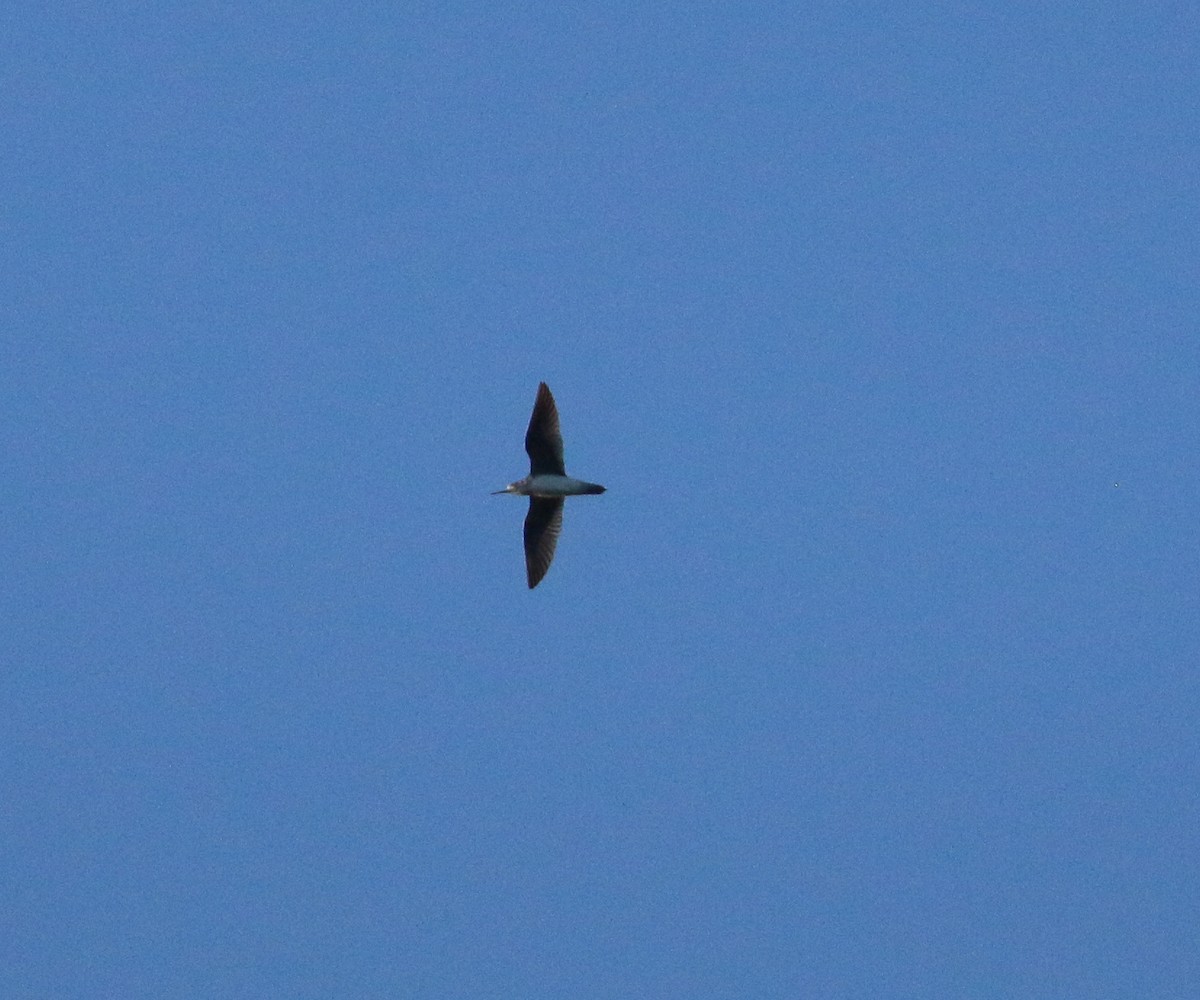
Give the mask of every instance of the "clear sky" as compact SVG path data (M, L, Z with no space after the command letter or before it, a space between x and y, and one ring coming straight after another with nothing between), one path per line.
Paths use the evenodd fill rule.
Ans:
M0 16L0 996L7 998L1192 998L1200 981L1200 76L1200 16L1194 3L313 3L6 5ZM569 499L555 565L537 591L524 586L521 499L487 495L527 472L523 435L539 380L557 395L570 473L607 485L605 496Z

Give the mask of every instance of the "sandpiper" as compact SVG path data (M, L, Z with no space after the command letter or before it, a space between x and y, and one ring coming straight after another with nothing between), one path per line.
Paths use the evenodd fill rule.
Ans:
M541 381L525 439L525 449L530 459L530 475L492 494L512 493L530 497L530 505L524 524L524 542L528 587L532 590L542 580L550 567L561 528L564 497L569 496L605 493L605 487L566 476L563 454L563 444L555 401L547 384Z

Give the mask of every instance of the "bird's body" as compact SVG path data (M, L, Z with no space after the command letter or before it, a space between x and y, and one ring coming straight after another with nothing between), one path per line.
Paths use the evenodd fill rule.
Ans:
M563 475L541 474L528 476L524 479L512 484L506 490L497 492L510 492L533 497L561 497L578 495L599 494L605 492L605 487Z
M528 587L533 590L545 575L551 563L561 528L564 497L569 496L602 494L606 487L567 476L563 458L563 446L556 405L548 386L541 382L525 440L525 447L530 459L530 475L494 493L510 493L530 497L530 505L524 526L524 539Z

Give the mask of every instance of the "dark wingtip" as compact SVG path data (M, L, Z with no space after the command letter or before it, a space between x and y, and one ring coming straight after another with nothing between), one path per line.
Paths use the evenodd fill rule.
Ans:
M589 487L586 492L595 495L606 493L606 487L596 484L589 484Z

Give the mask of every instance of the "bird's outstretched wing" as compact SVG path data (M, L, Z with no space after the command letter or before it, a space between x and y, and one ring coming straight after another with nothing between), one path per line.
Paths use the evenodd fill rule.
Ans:
M558 413L554 399L546 383L542 382L539 386L538 392L525 439L525 448L529 456L531 465L530 475L552 474L565 475L562 438L560 430Z
M528 587L532 590L545 576L552 562L561 528L564 500L560 497L532 497L524 525L524 542Z

